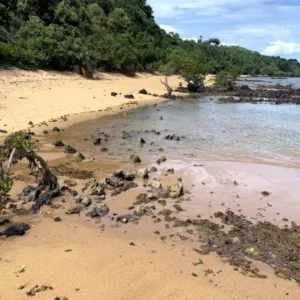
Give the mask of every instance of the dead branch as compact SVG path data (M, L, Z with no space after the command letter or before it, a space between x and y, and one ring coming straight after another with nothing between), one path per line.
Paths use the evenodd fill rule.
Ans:
M165 81L164 83L161 79L161 83L166 87L169 98L172 94L173 90L172 86L171 88L169 84L168 83L168 79L166 75L165 77Z

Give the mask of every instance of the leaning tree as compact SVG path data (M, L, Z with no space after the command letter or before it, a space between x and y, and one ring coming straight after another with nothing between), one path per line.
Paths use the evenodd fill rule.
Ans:
M56 176L52 172L45 161L36 151L36 145L34 140L32 140L31 135L21 132L17 132L5 138L4 143L0 147L0 207L7 198L7 194L13 186L13 180L11 176L11 169L13 165L23 160L24 159L28 161L28 167L36 177L36 178L39 183L38 188L40 189L41 193L32 207L32 211L37 211L44 204L50 205L53 197L60 195L60 187Z

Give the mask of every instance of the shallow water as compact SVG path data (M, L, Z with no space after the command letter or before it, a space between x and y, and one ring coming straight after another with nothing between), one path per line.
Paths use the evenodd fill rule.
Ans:
M291 85L295 88L300 88L300 78L296 77L281 77L277 78L269 77L248 77L246 78L240 78L238 82L239 86L240 85L246 84L250 86L261 85L278 85L276 84L285 85Z
M128 113L122 113L113 117L106 117L98 120L76 125L68 133L68 138L71 143L83 152L91 152L96 157L111 156L126 159L133 153L138 153L144 162L153 162L158 158L164 155L169 159L198 161L203 160L210 160L250 162L281 165L300 168L300 106L292 105L284 105L278 106L267 104L252 104L248 103L234 104L221 104L216 99L204 98L202 99L184 100L165 103L156 106L140 107ZM92 146L90 141L83 141L86 136L102 136L102 147L109 148L109 154L100 151L101 146ZM178 136L186 136L179 141L166 140L165 137L170 134ZM129 132L130 138L122 139L122 130ZM142 148L139 143L142 136L147 142ZM110 135L105 143L103 132ZM156 135L152 130L159 131L161 135ZM161 147L164 151L160 152Z

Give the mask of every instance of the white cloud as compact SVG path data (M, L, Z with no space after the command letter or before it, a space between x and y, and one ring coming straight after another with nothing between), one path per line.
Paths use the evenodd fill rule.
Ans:
M183 40L192 40L196 42L198 41L199 37L184 37Z
M160 28L164 30L168 33L172 32L174 33L178 33L178 31L175 27L168 25L159 24Z
M263 51L264 54L271 55L283 55L300 54L300 44L291 42L285 42L280 40L276 40L278 41L271 42L267 48Z

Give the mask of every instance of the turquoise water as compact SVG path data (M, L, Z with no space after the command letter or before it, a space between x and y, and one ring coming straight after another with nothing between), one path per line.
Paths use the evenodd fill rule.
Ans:
M162 155L179 160L213 160L251 162L284 165L292 167L300 167L300 106L288 105L252 104L248 103L234 104L220 104L217 99L205 98L201 99L185 100L170 102L155 106L141 107L132 111L126 115L122 114L112 117L103 118L89 124L74 129L73 142L83 151L91 151L96 156L115 156L127 159L131 153L137 153L146 161L152 162ZM97 146L92 146L88 143L82 143L83 137L87 131L93 136L103 136L102 132L109 134L108 141L102 144L109 149L109 153L102 153ZM170 134L178 136L186 136L179 141L166 140L165 137ZM123 129L131 135L128 139L122 139ZM146 140L146 144L140 147L141 136ZM159 131L161 135L156 135L152 130ZM161 147L164 151L160 152Z

